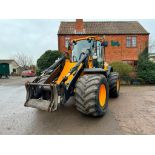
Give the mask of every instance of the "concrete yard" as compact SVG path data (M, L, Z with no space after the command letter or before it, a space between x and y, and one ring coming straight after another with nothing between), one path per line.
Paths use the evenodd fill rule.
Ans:
M81 134L81 135L98 134L155 134L155 86L122 86L121 89L119 98L109 100L109 109L105 116L101 118L94 118L82 115L76 109L74 105L74 98L71 98L65 106L60 108L57 112L50 113L31 108L27 108L23 106L24 104L26 94L24 84L28 80L32 80L32 78L13 77L9 79L0 79L0 134L16 134L20 135L35 134Z

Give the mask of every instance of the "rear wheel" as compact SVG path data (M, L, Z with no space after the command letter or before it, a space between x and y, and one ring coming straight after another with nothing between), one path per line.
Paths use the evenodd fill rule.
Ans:
M115 98L119 96L120 86L120 81L119 74L116 72L111 72L110 76L109 77L109 89L110 97Z
M105 77L105 76L98 74L100 75L85 75L79 78L76 84L75 92L75 96L76 106L77 110L84 114L94 116L102 116L106 113L108 105L108 101L109 93L107 80Z

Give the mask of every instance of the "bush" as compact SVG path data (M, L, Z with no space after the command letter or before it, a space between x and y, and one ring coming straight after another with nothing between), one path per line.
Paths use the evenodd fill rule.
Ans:
M155 84L155 63L151 62L148 57L148 49L146 48L143 53L140 54L137 67L137 75L138 77L143 79L144 80L146 84Z
M109 65L112 66L114 71L118 72L121 78L125 77L129 77L129 72L130 74L133 70L132 66L131 66L128 64L121 62L114 62Z
M55 51L49 50L47 51L42 55L41 56L37 61L38 73L39 73L52 65L55 61L57 59L60 57L61 57L62 54L58 51Z

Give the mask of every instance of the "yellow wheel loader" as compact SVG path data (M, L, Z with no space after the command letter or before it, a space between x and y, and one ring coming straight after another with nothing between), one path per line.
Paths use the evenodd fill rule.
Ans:
M108 107L108 102L109 96L114 97L119 97L120 84L119 73L113 72L113 68L109 66L104 61L104 51L108 43L103 39L99 37L90 36L88 37L77 39L71 41L68 46L68 50L60 59L56 60L54 64L48 68L38 77L32 82L27 82L25 85L27 91L27 95L25 105L27 107L31 107L51 112L56 110L60 105L64 105L71 96L75 96L75 105L78 111L84 114L96 117L104 115Z

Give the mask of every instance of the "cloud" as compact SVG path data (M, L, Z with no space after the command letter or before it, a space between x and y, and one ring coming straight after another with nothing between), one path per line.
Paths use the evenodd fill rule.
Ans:
M18 52L22 52L28 55L32 56L36 59L43 53L48 49L57 49L57 33L60 21L56 20L0 20L0 58L8 58L12 55Z
M145 20L139 20L139 21L150 34L150 37L154 39L155 39L155 19L149 19Z

